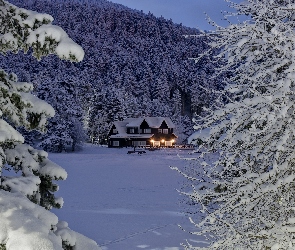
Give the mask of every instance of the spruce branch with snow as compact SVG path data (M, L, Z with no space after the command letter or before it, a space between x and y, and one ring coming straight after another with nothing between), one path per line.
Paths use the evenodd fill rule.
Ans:
M294 152L295 132L294 128L295 68L294 60L295 50L295 0L249 0L240 4L230 3L239 13L249 16L250 20L237 24L232 24L225 28L216 26L216 32L206 34L211 40L209 45L214 49L219 49L220 53L214 58L226 61L225 66L219 68L219 72L232 71L233 75L226 84L225 90L220 92L221 97L226 97L227 101L219 103L219 107L212 109L207 117L196 120L195 133L189 139L205 151L197 158L198 165L194 176L187 176L193 185L193 191L185 192L192 201L199 204L202 214L199 218L191 218L197 229L195 234L206 235L212 243L207 249L295 249L295 203L294 192L295 168ZM214 152L219 156L215 162L208 160L208 156ZM185 249L204 249L187 243Z
M67 175L65 170L48 159L48 154L42 150L37 150L23 143L25 138L14 128L21 126L30 129L37 129L44 132L47 118L54 116L54 111L52 107L32 94L33 85L25 82L19 82L15 74L9 74L0 69L0 161L0 247L7 250L26 249L74 249L97 249L97 245L92 241L70 230L66 223L59 222L56 216L48 211L46 211L54 207L59 208L64 204L62 198L55 197L54 193L59 188L53 181L66 179ZM77 61L82 60L84 53L81 47L73 42L61 28L51 25L53 18L48 15L22 9L12 5L5 1L0 0L0 17L1 21L0 48L2 53L10 51L16 53L20 50L26 51L31 47L34 55L39 59L43 56L53 53L64 59ZM77 247L82 243L83 247Z
M2 53L10 51L16 53L20 50L27 52L30 47L34 51L33 55L38 59L49 54L56 54L63 59L70 59L74 61L80 61L84 58L84 53L82 48L74 43L63 30L59 27L51 24L53 20L53 17L47 14L43 14L17 7L3 0L1 0L0 3L1 11L0 15L1 25L1 32L0 49Z

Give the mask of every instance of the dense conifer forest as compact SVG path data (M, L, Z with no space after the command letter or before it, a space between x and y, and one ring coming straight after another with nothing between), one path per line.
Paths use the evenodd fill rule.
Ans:
M95 142L104 142L111 122L129 117L150 116L160 116L171 117L177 127L178 143L182 143L192 132L193 126L191 120L195 114L201 114L203 106L208 106L215 100L210 91L221 87L222 78L216 79L210 77L214 71L215 67L211 60L205 58L197 64L188 58L194 58L207 49L206 38L186 37L186 35L195 35L199 33L197 29L184 27L180 24L175 24L171 21L138 11L103 0L97 1L82 1L34 0L28 1L12 0L15 5L40 12L51 14L56 19L53 23L62 27L74 41L82 46L85 52L85 59L79 63L74 63L58 60L57 56L50 56L39 61L19 53L17 57L13 55L1 56L1 67L6 70L16 72L20 80L32 82L35 87L35 95L51 104L56 111L56 116L49 121L47 134L40 134L35 132L27 134L27 142L36 143L45 150L59 152L66 149L75 150L77 145L84 140L91 140Z

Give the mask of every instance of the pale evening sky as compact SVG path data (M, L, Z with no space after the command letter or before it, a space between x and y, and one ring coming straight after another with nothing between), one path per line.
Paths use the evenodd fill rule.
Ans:
M229 23L222 21L223 17L221 13L223 11L233 10L228 7L228 3L223 0L109 0L112 2L118 3L126 6L133 9L142 10L146 13L150 12L149 11L158 17L161 15L167 19L172 19L176 23L181 23L186 26L191 27L198 28L204 30L210 30L215 29L207 23L205 14L203 13L205 12L216 22L220 25L225 26ZM234 0L234 2L241 2L241 0Z

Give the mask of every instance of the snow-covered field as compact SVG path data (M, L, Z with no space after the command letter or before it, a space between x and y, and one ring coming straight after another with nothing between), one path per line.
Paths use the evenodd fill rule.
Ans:
M192 228L186 217L181 213L183 209L180 204L180 196L176 190L184 180L176 171L172 171L169 166L180 166L184 164L183 160L179 159L177 155L179 151L175 149L170 149L151 151L141 155L135 154L127 154L128 149L115 149L86 145L81 152L75 153L49 154L50 159L64 167L68 173L68 180L59 182L60 190L57 194L64 198L65 202L63 209L53 211L60 219L68 222L71 228L95 240L103 249L114 250L131 250L142 249L173 250L184 249L179 245L187 239L199 244L203 244L204 239L195 237L179 229L178 224L190 229ZM187 151L181 151L181 155L187 155Z

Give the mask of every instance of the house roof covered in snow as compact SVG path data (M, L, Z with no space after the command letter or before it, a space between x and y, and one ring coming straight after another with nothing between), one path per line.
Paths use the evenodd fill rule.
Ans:
M127 136L127 131L126 126L128 123L128 121L124 121L126 120L122 121L115 121L114 124L118 132L118 134L126 136L125 135Z
M145 119L143 118L134 118L130 120L131 121L127 123L126 127L139 127L143 121Z
M163 122L164 121L165 121L168 127L171 128L175 128L175 126L169 117L145 117L141 118L131 118L125 119L129 121L126 126L127 127L139 127L142 123L145 120L151 128L156 128L160 127Z
M163 122L165 121L169 129L170 128L175 128L175 126L171 120L170 118L166 117L147 117L145 118L144 118L149 125L150 127L155 128L160 127Z

